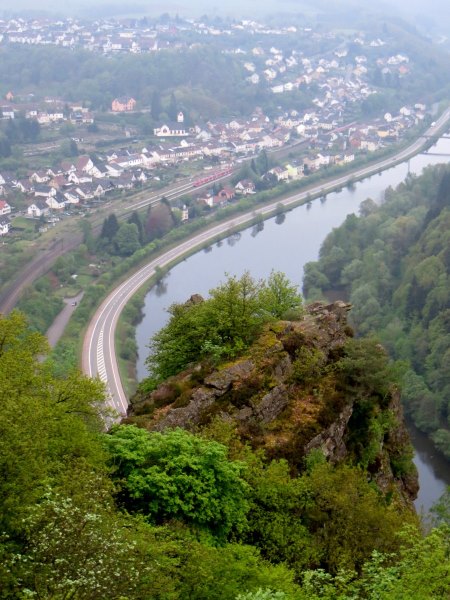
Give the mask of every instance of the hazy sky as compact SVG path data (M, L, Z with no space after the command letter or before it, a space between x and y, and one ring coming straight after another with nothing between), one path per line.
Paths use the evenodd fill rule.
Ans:
M419 25L444 28L443 23L450 23L450 0L376 0L306 0L109 0L38 0L0 0L0 11L40 10L62 14L71 14L75 16L94 17L107 14L115 15L158 16L164 12L196 17L202 14L241 17L258 16L278 12L302 12L309 14L319 9L340 9L353 6L373 12L381 11L388 15L400 14L405 18Z

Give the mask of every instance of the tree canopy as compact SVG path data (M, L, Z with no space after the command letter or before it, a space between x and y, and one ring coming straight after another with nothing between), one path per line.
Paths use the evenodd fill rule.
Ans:
M113 430L104 440L114 466L114 476L122 485L120 497L127 510L145 515L151 522L160 523L173 518L208 530L218 538L225 539L232 529L241 530L245 523L248 506L246 498L247 485L241 477L244 465L238 462L228 460L226 447L213 441L204 440L183 430L177 430L151 433L133 426L122 426Z
M163 379L180 371L190 363L209 356L212 360L222 357L231 357L243 351L255 338L266 322L282 316L290 310L296 309L301 312L302 300L296 289L282 273L272 272L267 281L256 281L246 272L239 278L229 275L226 281L210 291L210 296L207 300L194 296L184 304L174 304L168 309L171 316L167 325L154 336L151 342L151 353L147 361L151 374L158 379Z
M424 536L410 511L382 494L372 481L369 485L365 469L352 463L332 466L319 451L309 455L302 471L293 473L285 460L274 461L239 438L228 422L220 421L196 434L179 429L154 432L128 425L115 426L108 434L104 430L104 390L101 383L73 372L55 376L51 362L44 360L48 345L41 335L29 329L23 315L17 312L0 319L0 526L0 596L7 599L43 598L54 600L255 600L381 600L440 600L450 593L449 560L448 498L438 507L439 525ZM381 357L370 363L361 359L362 348L347 353L342 381L362 389L373 384L381 395L388 372L363 374L365 368L379 369ZM350 362L356 361L354 377Z

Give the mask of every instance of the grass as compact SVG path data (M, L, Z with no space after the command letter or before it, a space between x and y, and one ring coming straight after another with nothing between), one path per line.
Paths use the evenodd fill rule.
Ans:
M30 219L20 216L19 216L12 219L12 223L13 227L24 229L28 231L35 231L35 227L38 222L38 221L34 219Z

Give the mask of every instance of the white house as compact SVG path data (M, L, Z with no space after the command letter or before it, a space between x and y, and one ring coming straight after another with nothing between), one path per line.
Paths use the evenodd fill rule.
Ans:
M4 200L0 200L0 216L3 216L11 213L11 206Z
M51 196L46 199L46 203L51 209L60 210L65 209L66 199L62 193L58 192L53 196Z
M235 186L236 193L239 194L245 195L254 194L255 192L255 186L254 182L250 179L243 179L238 182Z
M49 213L50 209L48 205L42 200L37 200L29 206L27 210L28 215L34 218L44 216Z
M46 185L47 184L36 184L35 188L34 189L34 195L38 197L48 198L49 197L53 197L56 195L57 191L55 187Z
M11 223L10 222L9 218L5 216L1 216L0 219L0 236L6 235L9 232Z
M71 190L69 190L64 193L64 197L66 202L66 204L79 204L80 200L79 196L77 195L75 191Z

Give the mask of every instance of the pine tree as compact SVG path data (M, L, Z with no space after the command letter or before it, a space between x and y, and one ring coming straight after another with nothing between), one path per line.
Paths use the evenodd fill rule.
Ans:
M106 238L111 241L117 232L119 228L119 224L117 218L115 214L111 214L104 220L100 236L102 238Z

